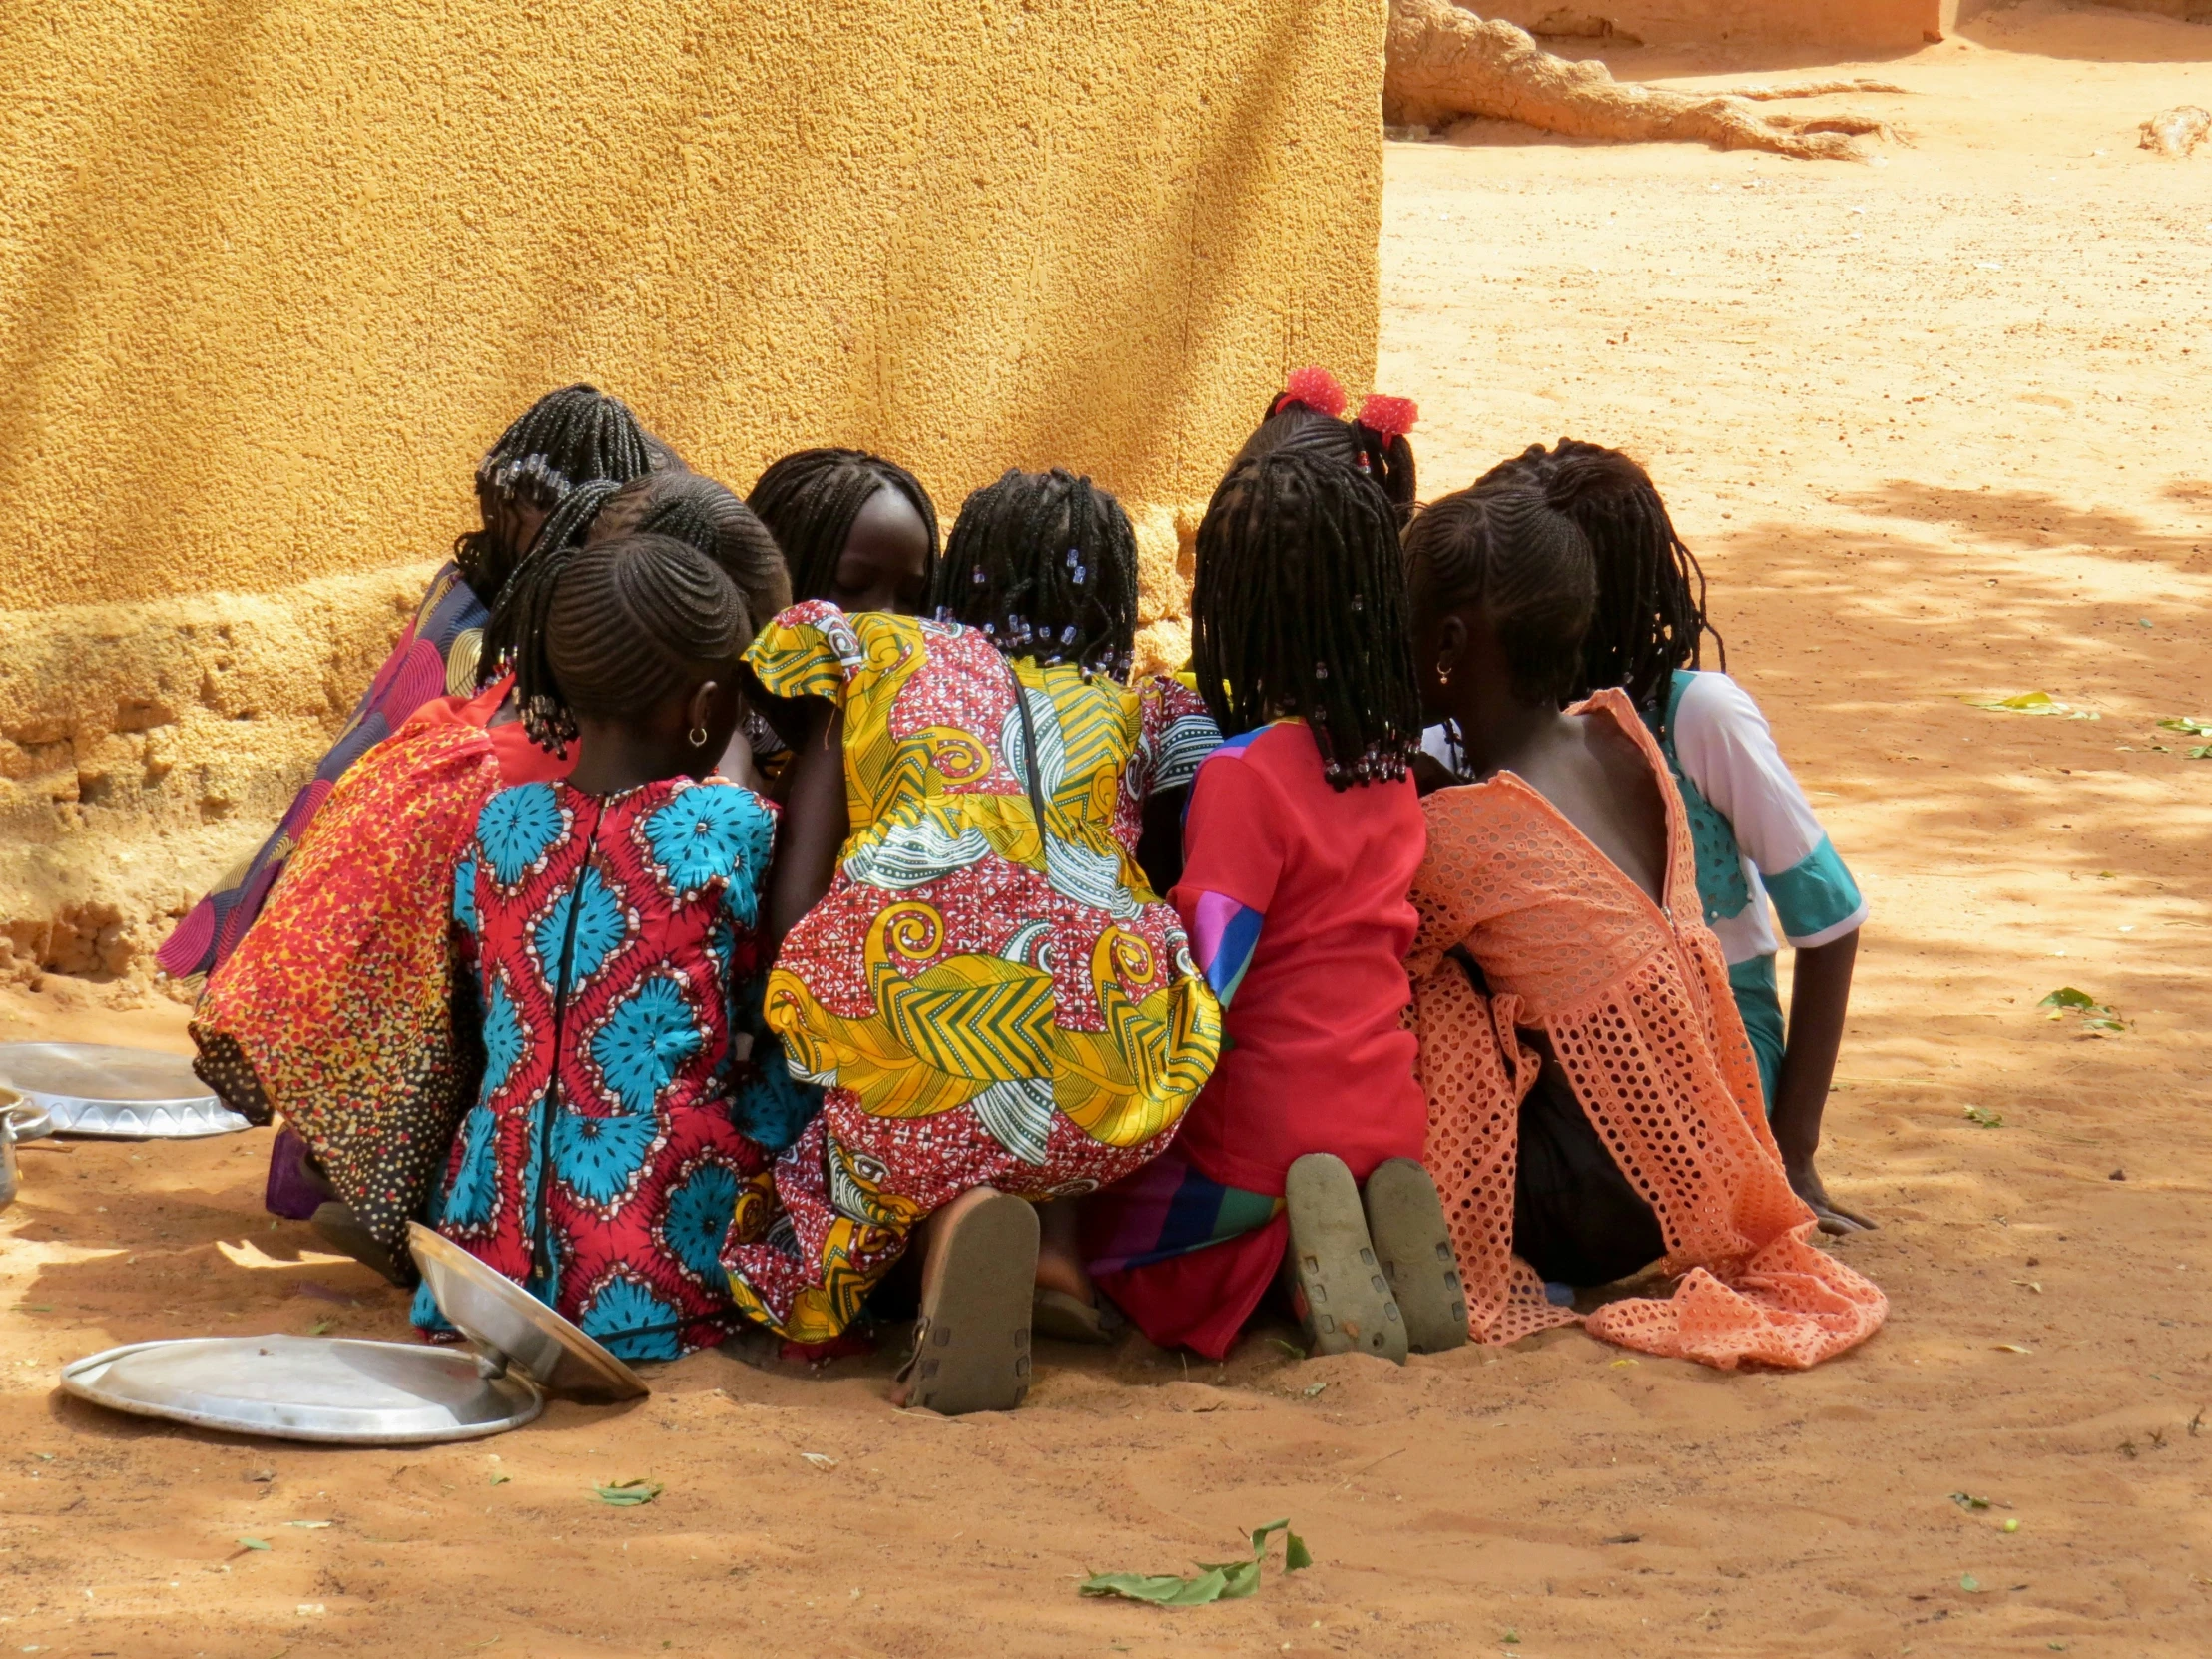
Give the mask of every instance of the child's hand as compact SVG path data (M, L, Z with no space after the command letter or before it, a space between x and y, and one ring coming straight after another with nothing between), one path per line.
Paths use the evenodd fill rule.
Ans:
M1827 1235L1840 1236L1859 1231L1877 1230L1878 1223L1832 1202L1810 1155L1802 1159L1786 1160L1786 1171L1791 1187L1815 1212L1820 1232Z

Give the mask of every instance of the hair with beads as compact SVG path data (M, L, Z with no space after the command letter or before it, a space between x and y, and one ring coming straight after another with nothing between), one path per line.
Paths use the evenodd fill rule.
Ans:
M475 480L485 526L458 537L451 553L463 576L487 605L495 601L530 549L510 548L490 525L502 509L523 502L551 513L578 485L595 479L621 483L648 472L655 460L651 442L626 404L580 382L546 394L515 420L480 462Z
M923 574L925 592L934 573L940 550L940 532L934 505L916 477L902 466L871 453L847 448L824 447L793 452L768 466L746 498L784 551L797 600L828 598L832 591L838 562L860 512L886 487L902 495L919 515L927 531L928 551Z
M486 626L479 672L480 686L511 670L515 676L514 697L527 733L539 746L560 754L575 731L563 708L550 658L547 621L566 570L583 547L646 536L677 539L710 557L737 588L748 615L748 637L790 602L790 583L779 548L755 514L726 487L697 473L653 472L619 486L600 480L578 487L550 516L528 560L509 583Z
M636 719L707 678L731 673L754 635L744 600L734 583L706 553L669 535L635 534L579 548L565 562L553 587L544 633L545 658L553 679L548 701L559 753L577 733L577 717Z
M1238 462L1286 449L1319 455L1372 476L1392 504L1400 530L1409 521L1416 501L1417 469L1407 435L1417 419L1417 408L1409 401L1371 395L1353 419L1340 418L1347 401L1345 392L1327 370L1306 367L1291 374L1286 390L1272 398L1261 422L1236 456Z
M1198 532L1192 614L1193 664L1201 693L1224 736L1235 736L1284 715L1303 716L1311 726L1331 785L1337 789L1403 776L1420 740L1422 721L1411 649L1405 576L1393 506L1374 478L1322 455L1291 447L1240 460L1217 488Z
M1125 680L1131 668L1138 596L1137 558L1133 527L1117 499L1085 478L1057 468L1037 474L1013 470L967 497L953 528L932 587L930 603L937 620L979 627L1007 656L1074 664L1082 670Z
M1515 697L1526 704L1560 707L1575 694L1597 592L1596 566L1589 543L1577 525L1527 482L1508 480L1462 490L1425 506L1404 536L1405 556L1416 624L1462 605L1478 606L1501 644Z
M1529 481L1580 527L1592 547L1597 571L1595 612L1584 646L1574 695L1613 685L1623 687L1639 708L1663 713L1673 670L1701 667L1703 637L1710 634L1726 669L1726 643L1705 615L1705 578L1696 558L1681 540L1646 469L1621 451L1563 437L1550 451L1537 444L1486 473L1477 488L1508 480Z
M725 485L704 475L687 471L671 473L657 472L623 485L602 507L582 538L587 546L621 536L646 533L672 536L708 554L739 589L755 631L792 602L792 585L782 550L760 518Z

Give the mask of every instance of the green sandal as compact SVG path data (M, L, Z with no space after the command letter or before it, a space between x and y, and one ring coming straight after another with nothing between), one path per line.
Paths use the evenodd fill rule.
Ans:
M1442 1207L1432 1179L1421 1165L1408 1157L1385 1160L1371 1174L1363 1192L1368 1231L1403 1320L1409 1349L1415 1353L1437 1353L1462 1346L1469 1340L1466 1300Z
M1316 1356L1360 1352L1403 1364L1408 1351L1405 1327L1369 1235L1357 1184L1343 1161L1330 1154L1308 1154L1294 1161L1286 1179L1285 1193L1290 1239L1284 1270L1293 1305L1304 1327L1309 1353Z

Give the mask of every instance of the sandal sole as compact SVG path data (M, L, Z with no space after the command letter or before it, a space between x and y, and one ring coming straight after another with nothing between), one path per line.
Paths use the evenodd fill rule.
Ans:
M1363 1195L1369 1234L1403 1320L1409 1349L1416 1353L1437 1353L1463 1346L1469 1341L1466 1299L1440 1200L1429 1173L1413 1159L1397 1158L1384 1161L1371 1174Z
M995 1193L963 1215L936 1247L941 1254L925 1282L920 1321L921 1344L915 1356L907 1403L950 1416L988 1410L1011 1410L1023 1401L1031 1381L1031 1311L1039 1243L1039 1226L1035 1207L1018 1197Z
M1285 1193L1290 1239L1285 1271L1313 1356L1363 1352L1402 1364L1408 1351L1405 1327L1370 1238L1357 1184L1343 1161L1329 1154L1309 1154L1295 1161L1286 1179Z

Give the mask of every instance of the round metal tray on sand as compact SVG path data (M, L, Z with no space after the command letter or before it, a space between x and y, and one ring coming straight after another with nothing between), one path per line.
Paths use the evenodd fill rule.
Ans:
M409 1223L410 1251L443 1316L488 1358L525 1374L548 1393L589 1402L609 1402L645 1396L650 1388L631 1369L583 1331L457 1245L418 1223Z
M487 1436L529 1423L543 1410L543 1397L527 1380L509 1375L488 1376L476 1357L456 1350L371 1341L275 1335L174 1340L127 1345L75 1362L62 1372L66 1391L109 1408L237 1433L319 1442L364 1445L422 1444Z
M252 1125L225 1105L193 1072L188 1058L164 1052L101 1044L15 1042L0 1044L0 1084L19 1090L28 1101L47 1108L53 1134L130 1139L190 1139L243 1131Z

